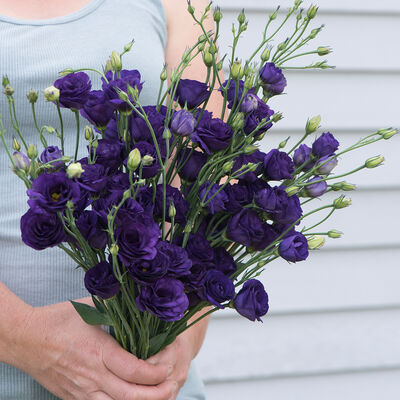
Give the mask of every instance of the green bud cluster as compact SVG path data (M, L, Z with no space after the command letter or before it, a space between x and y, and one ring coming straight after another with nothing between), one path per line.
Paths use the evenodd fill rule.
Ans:
M30 103L32 104L36 103L37 99L38 101L38 96L39 96L37 91L33 90L30 90L28 94L27 93L27 98Z
M320 125L321 120L321 116L319 115L307 120L307 121L305 129L307 135L316 132Z
M340 237L344 234L343 233L337 230L333 230L335 229L328 231L328 237L336 239L337 238L342 238Z
M398 133L398 130L396 129L389 128L387 129L379 129L377 133L383 137L386 140L390 139L392 137Z
M345 181L340 181L342 182L337 182L331 185L331 188L335 191L343 190L344 191L351 191L356 189L356 186L353 184L349 183Z
M375 156L370 158L365 161L365 167L370 169L373 168L380 166L384 161L385 160L383 156Z
M333 201L333 205L335 209L341 209L350 206L352 201L351 200L351 199L344 196L341 196L339 197Z

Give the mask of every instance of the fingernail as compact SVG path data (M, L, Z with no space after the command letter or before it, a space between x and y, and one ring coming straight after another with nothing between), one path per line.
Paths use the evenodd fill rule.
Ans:
M172 373L174 368L173 365L170 365L168 368L167 376L169 377Z
M178 384L179 383L175 382L173 384L173 394L176 394L178 391Z

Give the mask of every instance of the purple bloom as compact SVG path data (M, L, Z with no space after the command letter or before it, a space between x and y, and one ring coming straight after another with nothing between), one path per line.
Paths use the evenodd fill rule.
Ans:
M119 252L118 254L122 262L127 266L138 259L149 260L153 259L156 255L157 251L156 246L160 233L159 227L149 215L145 213L141 213L126 219L119 225L115 231L115 236L116 242L119 247Z
M104 166L100 164L88 164L87 157L79 161L80 162L84 171L81 176L77 181L81 188L89 192L94 193L98 193L105 189L109 178L107 174L108 170Z
M185 249L181 247L171 243L164 241L160 241L157 245L157 249L167 255L169 259L168 270L168 276L174 277L178 278L189 274L192 266L192 262L189 258L187 253Z
M209 119L208 123L200 125L191 136L192 140L200 145L203 150L208 154L221 150L226 149L230 145L230 141L232 137L233 133L229 125L224 122L218 118L214 118L210 120Z
M230 81L226 80L222 85L223 89L224 88L229 84L227 91L228 109L232 109L234 103L236 90L236 81L232 79ZM236 107L242 96L244 88L244 83L243 79L238 81ZM220 91L223 96L224 92L221 87L219 90Z
M287 84L286 78L283 74L281 69L275 66L275 64L271 62L268 62L261 68L260 73L260 78L263 83L263 87L272 95L276 95L282 93Z
M327 133L323 133L320 137L315 140L312 146L312 153L317 157L321 158L325 156L331 155L338 149L339 145L339 143L335 138L330 132L325 132Z
M275 112L266 104L262 101L258 99L258 105L256 109L248 114L247 115L244 122L244 133L248 134L252 133L262 121L265 118L267 123L270 119L270 118ZM272 121L263 126L258 128L256 137L267 131L272 125Z
M109 168L110 171L114 171L118 169L121 165L122 161L125 157L125 143L121 140L103 139L98 140L98 146L95 153L93 147L91 150L92 156L95 154L96 163L103 165L105 168Z
M114 79L113 81L113 72L109 70L106 74L106 77L109 83L108 83L102 78L103 83L102 88L106 97L110 103L120 111L130 111L131 109L130 105L124 101L120 99L117 90L119 89L127 93L127 84L133 88L137 87L139 94L142 89L142 83L140 82L141 76L138 70L120 70L120 78ZM129 96L130 101L134 104L134 100Z
M119 138L118 126L114 115L111 119L109 123L108 123L104 133L106 139L116 140L120 139Z
M196 121L192 114L188 111L184 110L179 110L173 114L171 121L171 129L173 133L179 136L185 136L189 135L193 132L195 127Z
M154 145L149 143L145 141L140 141L133 147L138 149L142 158L147 155L153 157L153 162L149 165L144 165L142 169L142 178L151 178L157 175L161 168L161 167L156 149Z
M97 249L104 249L107 243L108 238L106 230L107 228L107 219L100 216L100 214L95 211L89 210L84 210L76 221L76 225L78 229L82 235L88 242L91 247Z
M207 155L201 152L185 149L180 153L178 155L178 162L179 160L178 169L178 173L181 179L185 181L192 182L196 180L199 173L201 169L205 164L207 160Z
M255 111L259 107L260 101L260 100L255 94L251 93L247 93L244 97L244 98L241 104L240 111L245 113L249 113ZM272 112L271 116L274 113Z
M268 180L274 180L291 179L294 171L294 165L292 160L287 154L276 149L273 149L265 156L264 161L264 174Z
M189 256L193 263L197 263L197 262L202 264L206 267L214 267L214 256L215 258L214 249L210 245L210 244L207 240L202 234L198 233L193 233L195 234L190 234L185 248Z
M150 260L142 259L137 260L128 265L127 269L131 277L137 282L144 285L153 283L164 276L165 276L168 270L170 262L170 259L167 253L163 251L163 247L157 246L157 252L154 258Z
M27 194L29 197L28 203L30 207L46 213L55 213L64 211L69 200L76 204L80 198L80 192L79 185L68 177L64 172L56 172L52 173L45 173L38 176L33 182L31 188L27 190Z
M214 249L215 251L215 268L227 276L229 276L236 272L237 267L233 258L227 251L224 247L218 247Z
M232 300L235 294L235 288L233 282L225 275L221 272L217 270L211 270L207 272L205 277L203 293L204 298L214 305L219 308L223 308L222 303L229 300Z
M283 239L279 246L278 250L281 257L290 262L293 262L305 260L308 256L308 245L306 237L300 232L296 232L292 235L288 236Z
M210 95L207 84L195 80L185 79L180 79L175 94L175 100L179 100L178 101L181 107L185 107L186 104L189 109L196 108L204 102Z
M243 166L249 163L258 164L254 171L249 171L239 176L238 179L241 181L253 182L257 180L257 176L261 174L263 170L263 165L266 154L258 150L257 150L250 154L241 154L234 159L234 163L232 169L232 173L236 172Z
M89 76L83 72L78 72L69 74L59 79L54 82L54 86L60 90L59 104L63 107L77 110L82 108L86 102L88 98L91 88L91 84Z
M229 222L227 228L227 237L231 240L259 251L263 250L276 239L276 235L272 228L267 224L262 222L255 211L248 209L243 209L241 212L233 216Z
M335 154L329 154L331 155L324 156L318 160L317 165L317 173L319 174L326 175L330 174L332 170L336 167L338 163L338 159L335 156Z
M234 213L239 212L243 206L251 203L251 196L248 187L238 184L229 184L225 186L224 190L228 197L228 201L224 204L227 211Z
M304 144L301 144L294 152L293 160L296 167L299 167L305 163L306 163L302 168L303 171L307 171L311 169L315 164L316 163L312 161L311 154L311 148Z
M210 182L208 181L199 187L199 196L200 200L204 203L208 202L207 206L209 210L212 215L217 212L226 210L225 205L228 201L228 197L224 191L225 190L219 190L221 186L217 184L213 184L210 189Z
M189 210L189 205L186 200L184 200L181 193L177 188L167 185L165 194L166 196L166 221L171 222L171 219L168 214L170 204L173 204L176 210L175 221L176 222L182 225L186 222L186 215ZM163 214L163 184L157 185L156 196L154 204L154 215L159 218L162 218Z
M21 152L15 151L12 156L15 167L18 171L20 169L27 172L29 169L31 162L30 160L25 153ZM14 166L11 167L14 168Z
M55 169L59 169L65 166L63 161L50 162L55 160L60 159L63 157L62 151L56 146L47 146L43 151L40 156L40 161L41 159L42 163L46 163L51 162L51 166Z
M140 311L147 311L164 321L173 321L180 320L183 316L189 305L189 301L187 296L184 291L183 283L173 278L160 278L154 285L142 287L140 293L136 298L137 305Z
M307 185L305 188L306 195L313 198L322 196L326 191L328 186L326 182L323 179L321 182L322 177L320 176L316 176L307 181L307 183L316 181L320 181Z
M268 295L265 290L263 284L259 281L255 279L250 279L245 283L237 295L234 300L234 306L238 313L252 321L258 320L262 322L260 317L264 315L268 312L269 307L268 302Z
M22 241L30 247L36 250L42 250L46 248L55 246L66 240L66 236L64 231L64 227L60 219L56 214L48 215L42 213L38 213L31 209L29 209L21 218L20 225Z
M106 127L113 115L115 107L108 100L103 91L95 90L91 91L86 102L83 107L80 111L81 115L90 122L97 127L102 128Z
M87 271L84 278L84 283L86 288L90 294L97 296L103 299L108 299L119 293L120 289L120 283L114 275L112 265L106 261L102 261Z

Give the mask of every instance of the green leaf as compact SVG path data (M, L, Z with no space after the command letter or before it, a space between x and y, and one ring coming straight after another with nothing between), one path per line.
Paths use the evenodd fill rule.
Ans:
M103 303L102 303L94 296L92 296L92 299L96 308L100 313L105 314L107 313L107 310Z
M149 356L151 356L157 353L165 347L166 347L166 341L169 332L165 332L151 338L149 342ZM173 340L169 342L172 343Z
M113 325L112 321L108 315L104 313L102 313L97 309L86 304L80 303L73 301L71 302L75 309L81 317L85 322L91 325L106 325L111 326Z

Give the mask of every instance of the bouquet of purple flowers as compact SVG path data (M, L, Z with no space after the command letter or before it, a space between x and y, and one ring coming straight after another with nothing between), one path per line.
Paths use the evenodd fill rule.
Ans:
M292 263L307 259L309 252L322 246L326 236L337 239L342 234L335 230L315 234L315 228L336 211L350 204L351 200L341 194L332 202L309 209L311 203L328 192L353 190L355 186L338 179L364 168L373 168L383 163L383 156L372 157L355 170L335 176L332 172L344 154L383 139L389 139L397 132L392 129L382 129L341 150L335 137L329 131L315 136L320 124L320 116L307 120L303 139L284 152L288 139L265 154L256 145L282 117L268 106L269 98L282 94L287 84L283 71L287 67L287 62L306 54L327 55L331 49L324 47L305 52L300 50L319 34L321 27L307 31L317 11L315 5L304 11L297 0L280 25L270 32L278 10L270 15L260 43L244 65L236 59L235 50L240 37L247 27L245 14L241 13L233 30L233 43L228 78L222 82L220 75L225 60L217 58L217 43L222 15L218 7L213 11L216 33L206 32L202 23L211 10L209 5L198 19L189 1L188 10L203 31L197 42L185 52L179 65L172 73L168 85L166 68L161 73L157 105L141 106L140 95L143 85L139 71L122 69L122 56L133 47L130 42L121 53L113 52L103 71L97 71L101 80L101 90L92 90L91 81L85 70L66 69L44 93L45 100L53 103L60 120L60 127L39 126L34 113L38 92L30 91L27 98L32 105L34 127L44 148L39 154L36 146L25 142L15 114L13 90L7 77L2 80L16 136L13 140L13 154L0 123L0 137L9 156L13 172L26 183L29 209L21 218L21 235L24 243L38 251L58 245L85 273L84 284L93 299L94 307L74 302L74 307L88 324L107 325L122 347L144 360L161 350L186 329L214 311L229 307L250 320L259 320L268 312L268 296L261 282L256 279L266 265L279 256ZM76 147L74 155L64 154L63 112L73 112L76 117ZM202 57L208 70L205 83L180 77L194 57ZM292 16L296 22L293 34L273 49L270 42ZM223 109L219 117L206 110L212 92L216 90L223 99ZM90 123L83 129L87 143L87 156L77 159L82 117ZM59 146L47 144L46 135L54 131L60 141ZM305 225L307 216L322 213L320 221L310 226ZM301 68L330 68L324 60ZM198 312L212 306L196 318Z

